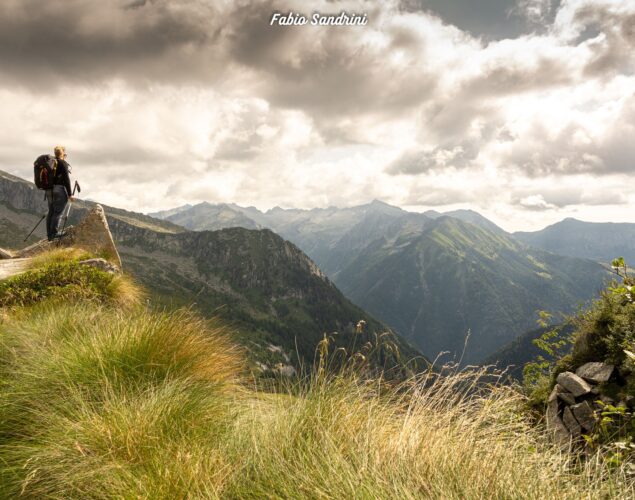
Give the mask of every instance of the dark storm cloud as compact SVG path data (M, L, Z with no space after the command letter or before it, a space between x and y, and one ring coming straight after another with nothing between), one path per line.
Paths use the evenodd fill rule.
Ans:
M263 22L275 10L272 2L258 2L238 8L231 17L237 21L230 28L227 38L231 59L257 71L266 78L260 78L257 88L261 95L277 106L304 109L317 116L380 113L384 116L415 105L430 97L439 77L425 71L424 42L414 28L387 24L383 32L389 39L388 46L377 48L365 42L361 36L364 28L330 29L311 27L272 27ZM380 26L384 14L380 2L375 2L364 9L371 21L370 26ZM404 58L398 63L391 62L390 55L395 50L399 50Z
M419 36L412 28L393 26L386 31L392 42L388 47L378 48L361 41L350 29L270 26L268 21L274 11L288 11L299 2L237 2L217 8L213 2L201 0L172 0L100 2L95 0L68 0L64 2L43 2L39 0L8 0L0 5L0 80L45 92L62 83L92 84L116 77L133 84L172 83L213 84L230 78L233 70L246 69L242 74L244 84L277 106L304 109L316 115L338 115L379 112L385 114L412 106L429 96L436 83L436 77L425 73L421 65L422 45ZM356 3L370 6L364 11L378 23L384 13L382 3ZM404 60L398 64L390 63L388 56L395 47L402 52Z
M212 46L220 28L214 21L218 16L212 2L161 0L141 2L117 1L66 0L62 2L35 0L4 0L0 5L0 59L1 79L45 91L61 83L94 83L106 78L118 77L130 81L182 81L194 78L210 78L215 61L212 53L206 49Z

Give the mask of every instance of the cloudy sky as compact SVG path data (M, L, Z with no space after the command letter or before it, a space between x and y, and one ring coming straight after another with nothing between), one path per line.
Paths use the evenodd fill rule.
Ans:
M2 0L0 7L0 169L29 179L35 156L63 143L86 197L131 210L152 211L200 201L230 202L262 208L348 206L379 199L412 210L474 208L509 230L535 229L565 217L635 222L635 0L261 0ZM274 11L302 13L367 13L366 27L269 26Z

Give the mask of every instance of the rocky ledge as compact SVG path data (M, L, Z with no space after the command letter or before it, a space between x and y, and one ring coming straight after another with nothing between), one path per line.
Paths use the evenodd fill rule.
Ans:
M117 273L121 271L121 260L108 225L103 208L97 204L78 225L69 227L66 231L66 235L61 239L50 242L46 240L42 240L22 250L12 251L0 249L0 280L22 272L26 271L26 262L32 257L47 250L70 247L83 249L99 257L82 261L80 264L94 267L109 273Z
M67 228L65 236L52 242L42 240L20 251L14 252L13 257L21 258L34 256L44 251L59 247L68 247L81 248L89 252L103 257L121 270L122 265L120 257L116 247L103 208L97 204L78 225Z
M606 388L611 384L621 385L619 374L613 365L599 362L588 362L576 369L575 373L571 372L564 372L559 374L554 387L548 399L546 418L547 428L553 433L556 440L563 448L583 442L582 436L593 432L599 420L599 415L605 405L614 405L627 407L633 406L633 400L617 402L607 394Z

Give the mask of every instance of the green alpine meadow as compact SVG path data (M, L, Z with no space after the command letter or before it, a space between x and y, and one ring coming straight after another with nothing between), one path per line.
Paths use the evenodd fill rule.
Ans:
M359 353L349 353L343 363L332 363L336 352L327 342L319 345L313 371L295 380L280 378L276 384L261 385L250 376L246 354L218 321L206 319L188 308L171 310L147 305L144 291L131 277L82 266L86 256L74 250L57 251L39 256L27 271L0 282L0 464L0 494L5 498L424 498L627 498L633 493L629 463L616 461L600 447L582 457L559 448L526 409L526 398L518 388L481 380L483 371L453 371L442 375L430 368L397 382L373 375L360 360ZM53 270L60 278L54 283L47 278Z

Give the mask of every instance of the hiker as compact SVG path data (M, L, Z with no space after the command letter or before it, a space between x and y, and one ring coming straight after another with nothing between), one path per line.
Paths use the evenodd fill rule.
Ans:
M74 198L72 195L71 184L69 175L70 171L70 166L66 161L67 154L63 145L54 147L55 165L52 185L52 189L47 189L45 193L48 204L48 212L46 220L47 226L47 236L49 241L64 235L58 233L60 220L66 206L68 202L73 202Z

